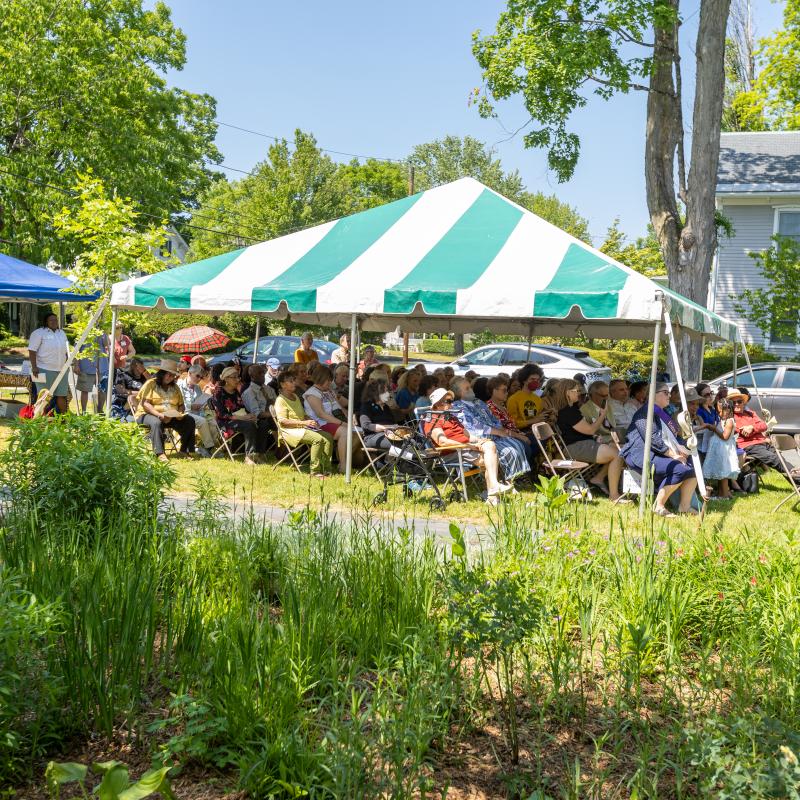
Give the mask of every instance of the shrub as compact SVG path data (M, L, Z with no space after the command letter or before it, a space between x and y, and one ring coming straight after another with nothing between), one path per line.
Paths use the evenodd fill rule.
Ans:
M58 722L58 711L62 706L61 681L48 669L45 654L54 642L58 618L56 606L39 603L35 596L21 588L19 579L10 575L0 564L0 785L8 785L13 777L17 776L32 765L33 759L54 744Z
M161 353L161 345L159 339L154 336L149 334L143 335L134 334L131 338L134 347L138 353L151 354Z
M436 339L426 338L422 344L422 349L424 353L436 353L448 355L454 355L455 351L455 344L453 340L447 339Z
M150 447L138 427L95 416L77 416L69 414L53 418L45 417L17 423L6 450L0 453L0 475L18 513L35 510L40 520L74 520L78 522L97 522L98 517L113 519L123 512L135 517L154 511L173 475L169 467L153 457Z

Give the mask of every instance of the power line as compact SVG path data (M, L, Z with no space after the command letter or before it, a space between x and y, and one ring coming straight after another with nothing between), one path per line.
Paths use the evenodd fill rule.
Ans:
M0 168L0 173L8 175L18 180L22 180L44 188L48 188L74 198L78 195L74 190L52 184L33 178L31 178ZM247 239L254 243L262 240L236 232L224 231L202 227L181 220L177 222L190 228L218 234L224 236L228 236L233 239ZM164 217L143 211L136 211L142 216L157 220L159 223L163 223ZM1 153L1 157L8 157Z
M317 146L320 151L332 154L360 159L396 163L406 163L408 159L401 159L361 155L357 154L334 150ZM247 133L277 142L282 141L288 141L287 137L279 137L251 129L219 121L216 121L217 125Z

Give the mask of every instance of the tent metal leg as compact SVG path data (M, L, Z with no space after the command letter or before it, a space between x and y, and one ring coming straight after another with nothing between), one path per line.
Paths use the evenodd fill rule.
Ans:
M354 414L357 354L359 350L356 344L358 340L358 322L357 315L353 313L351 323L351 332L350 339L351 345L350 354L348 398L346 457L345 483L350 484L352 475L352 445Z
M653 354L651 366L650 382L648 396L648 409L646 425L639 511L639 517L643 518L647 509L650 486L650 456L654 418L655 392L662 321L659 318L656 322L653 343Z
M736 388L737 382L738 353L738 342L734 340L733 347L733 388Z
M765 411L760 393L759 393L746 345L742 340L742 350L751 380L752 386L752 391L755 395L757 399L763 416Z
M686 400L685 391L679 358L678 357L675 335L673 331L671 321L667 313L665 316L665 334L668 340L676 372L676 380L679 390L682 411L688 416L688 405ZM703 503L706 503L706 488L699 457L696 445L691 448L693 465L698 487Z
M260 335L260 316L257 315L256 320L256 326L254 342L254 346L252 362L253 364L257 363L258 348Z
M117 320L117 309L112 307L111 333L108 340L109 344L108 351L108 377L106 397L106 406L105 413L107 418L111 417L112 394L114 383L114 338Z

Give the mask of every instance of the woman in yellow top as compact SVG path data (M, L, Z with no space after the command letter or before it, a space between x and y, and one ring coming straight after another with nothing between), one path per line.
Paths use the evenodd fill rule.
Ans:
M191 456L195 455L195 420L185 413L183 395L176 383L178 363L169 359L163 359L154 377L147 380L139 391L137 397L138 408L136 418L139 424L149 429L153 451L162 462L167 460L163 444L163 429L170 426L179 433L181 442L180 449L181 454Z
M334 441L331 435L321 430L318 423L306 416L301 399L295 392L295 377L289 370L283 370L277 377L280 392L277 397L274 406L283 439L293 448L301 444L309 445L310 451L310 468L313 477L324 478L330 473Z
M316 350L312 348L313 342L313 335L309 332L305 332L301 337L301 346L295 351L294 358L294 362L302 364L308 364L319 360Z
M543 401L535 392L541 385L543 381L543 372L539 366L534 364L528 364L521 368L518 374L521 388L512 394L507 401L507 412L517 427L524 432L528 432L534 423L541 421L541 414L543 407Z

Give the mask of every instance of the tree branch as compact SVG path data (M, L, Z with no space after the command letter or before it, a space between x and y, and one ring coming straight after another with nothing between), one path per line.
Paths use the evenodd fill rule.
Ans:
M659 92L675 99L675 94L667 92L640 84L636 83L630 83L629 88L647 92ZM616 85L609 81L593 74L589 74L585 80L592 80L602 85L608 86L615 89L619 89Z
M680 19L675 24L674 34L673 57L675 72L675 91L677 102L678 124L677 152L678 170L678 195L681 201L686 205L688 196L687 189L685 155L685 136L682 107L682 87L681 62L679 50L679 35Z

